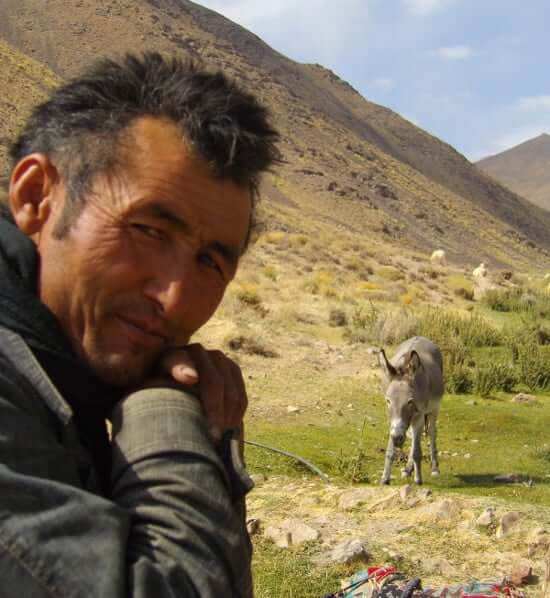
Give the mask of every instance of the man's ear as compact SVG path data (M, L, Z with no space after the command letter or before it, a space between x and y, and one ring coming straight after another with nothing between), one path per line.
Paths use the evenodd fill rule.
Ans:
M57 170L45 154L36 153L26 156L18 162L11 174L8 198L12 214L18 227L29 236L39 233L50 215L52 208L53 190L58 177Z

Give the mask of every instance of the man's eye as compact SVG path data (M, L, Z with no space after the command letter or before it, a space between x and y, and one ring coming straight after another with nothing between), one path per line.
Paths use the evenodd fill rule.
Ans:
M218 263L216 261L211 255L207 254L200 254L199 259L200 263L219 272L222 272L222 270Z
M155 239L159 239L159 240L163 238L163 234L161 230L151 226L139 223L132 224L132 228L145 235L148 237Z

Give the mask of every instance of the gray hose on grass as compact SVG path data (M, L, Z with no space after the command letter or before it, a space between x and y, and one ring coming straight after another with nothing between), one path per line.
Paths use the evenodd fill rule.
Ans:
M249 441L245 440L245 444L246 444L260 448L266 449L293 459L295 460L320 477L325 483L330 484L329 477L325 474L318 468L301 457L289 452L273 447L253 441Z

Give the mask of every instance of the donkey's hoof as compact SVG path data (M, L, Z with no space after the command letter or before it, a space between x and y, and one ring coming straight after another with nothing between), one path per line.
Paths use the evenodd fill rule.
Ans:
M438 477L440 474L440 472L438 471L432 471L431 473L432 477Z
M390 485L390 479L384 479L384 478L380 480L380 485Z

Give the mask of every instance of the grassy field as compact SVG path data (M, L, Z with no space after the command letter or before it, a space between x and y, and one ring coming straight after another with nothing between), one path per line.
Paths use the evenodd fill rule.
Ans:
M394 246L370 242L343 229L297 219L291 210L272 206L268 208L270 227L261 233L227 295L220 313L197 340L226 349L242 366L250 398L246 424L248 439L301 455L330 477L332 488L378 488L387 440L387 419L374 358L368 351L369 346L385 346L390 354L399 342L415 334L427 335L442 346L448 383L439 419L440 477L431 478L427 462L424 468L425 485L437 496L469 501L474 511L490 500L500 508L550 516L550 295L545 294L542 272L490 272L494 293L490 300L473 300L476 285L469 268L461 265L433 266L425 255L398 252ZM338 588L340 579L355 571L353 567L318 565L315 560L320 548L319 542L281 550L261 533L254 537L255 594L261 598L321 596ZM249 445L246 451L249 470L274 481L261 495L263 524L292 514L290 504L298 493L322 493L323 481L292 459ZM463 551L453 547L453 529L442 530L424 523L415 536L406 538L405 545L413 552L433 543L433 552L444 552L456 566L471 566L460 557L466 549L486 551L486 544L463 537ZM397 566L414 575L419 566L405 555ZM375 541L370 562L377 564L389 561ZM511 402L519 391L536 395L533 403ZM517 483L505 484L494 481L495 475L517 474ZM396 488L402 485L399 462L394 465L392 485ZM328 501L327 516L339 516L337 507Z

